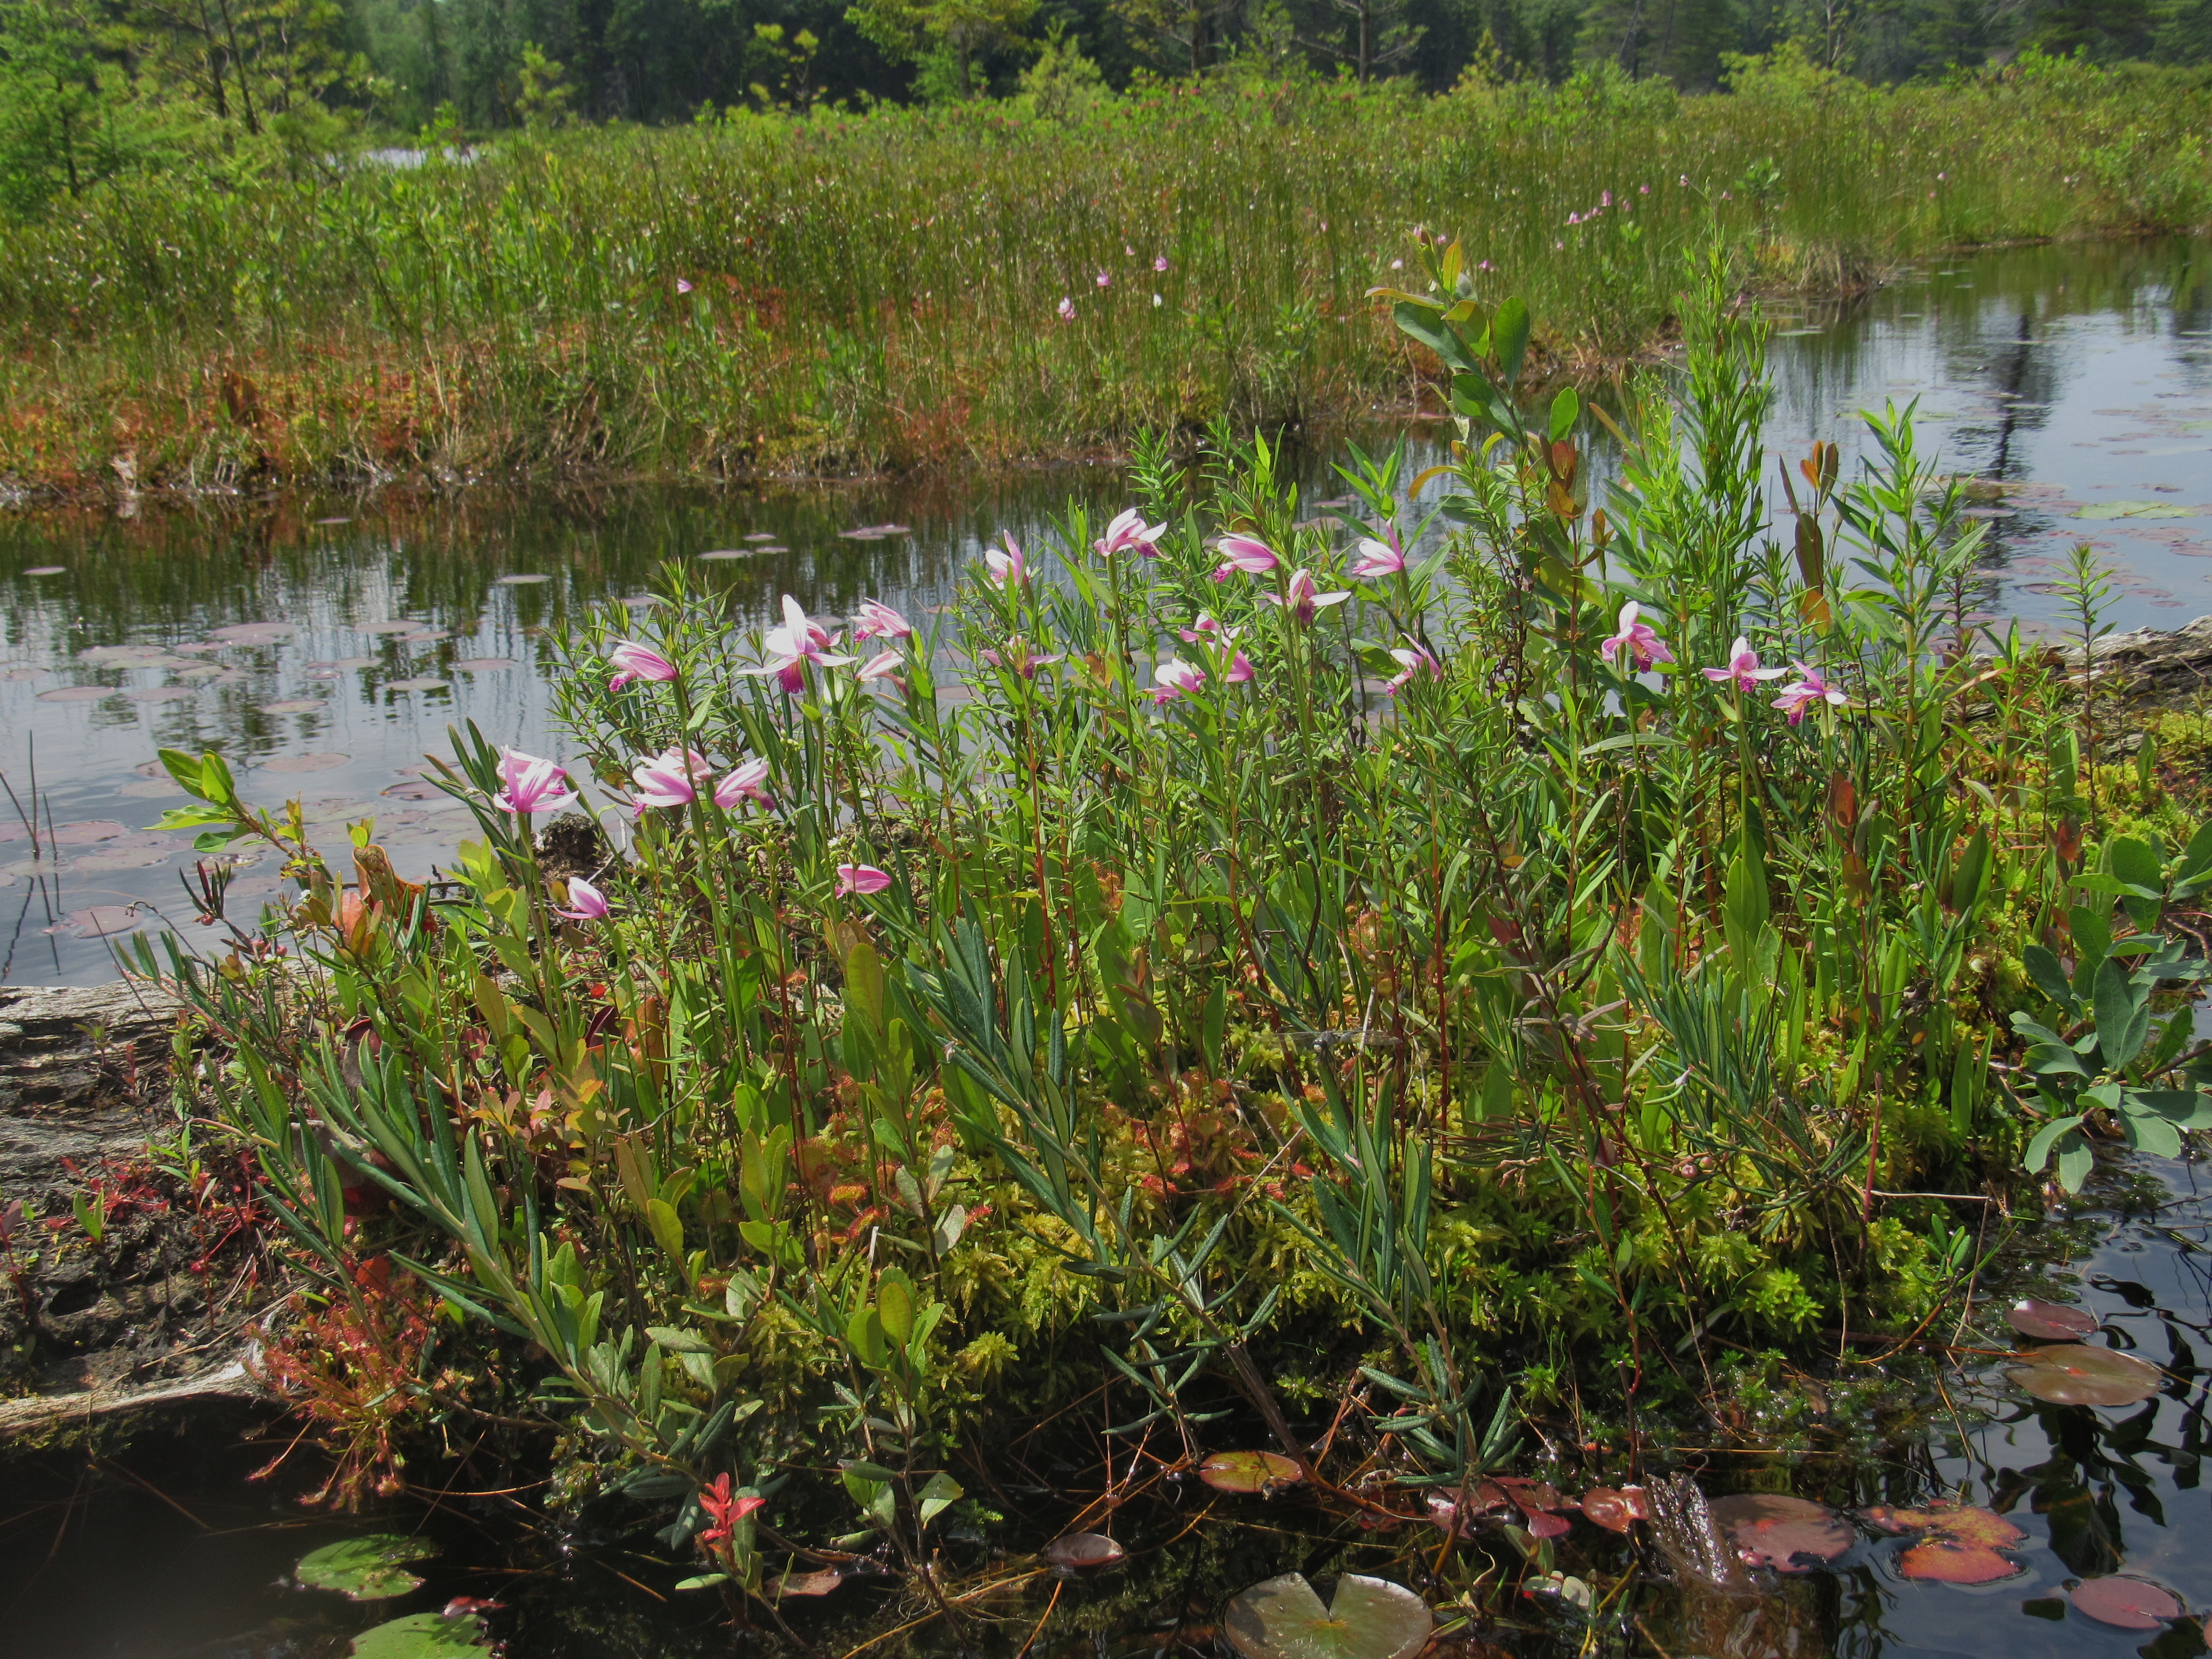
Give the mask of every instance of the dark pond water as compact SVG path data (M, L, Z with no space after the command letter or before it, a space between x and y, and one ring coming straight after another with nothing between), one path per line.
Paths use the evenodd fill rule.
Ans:
M2011 1577L1977 1588L1909 1581L1899 1570L1905 1541L1866 1531L1831 1568L1757 1578L1746 1595L1698 1591L1673 1580L1659 1553L1580 1524L1533 1561L1487 1528L1434 1580L1439 1534L1425 1524L1371 1531L1298 1497L1222 1498L1194 1482L1144 1489L1110 1516L1092 1506L1106 1477L1088 1428L1042 1431L962 1459L954 1472L1000 1520L971 1517L951 1528L943 1559L966 1613L958 1639L891 1578L854 1580L790 1617L818 1653L953 1656L1101 1659L1212 1653L1224 1598L1273 1573L1364 1571L1419 1586L1440 1606L1474 1589L1468 1652L1559 1659L1602 1652L1680 1659L1818 1659L1924 1654L1968 1659L2191 1659L2212 1595L2212 1500L2203 1488L2212 1182L2203 1165L2142 1160L2108 1164L2071 1212L2027 1220L1986 1279L1974 1314L1932 1334L1948 1354L1889 1357L1862 1348L1798 1372L1778 1367L1724 1389L1723 1421L1651 1427L1643 1470L1691 1469L1708 1491L1791 1491L1847 1508L1954 1498L1993 1507L2020 1529ZM516 1659L681 1659L733 1650L717 1605L673 1588L686 1568L656 1558L642 1510L608 1499L553 1521L540 1488L515 1486L489 1462L424 1466L407 1495L352 1519L301 1510L297 1499L320 1475L303 1449L264 1481L246 1478L285 1449L290 1430L242 1411L208 1413L100 1448L19 1455L0 1467L0 1650L14 1659L338 1659L354 1632L464 1595L500 1601L491 1627ZM2007 1380L2002 1305L2027 1293L2079 1305L2102 1322L2092 1341L2131 1351L2167 1371L2162 1393L2117 1409L2038 1403ZM372 1530L419 1533L441 1547L421 1589L372 1608L291 1583L290 1568L310 1548ZM2185 1613L2132 1632L2096 1621L2070 1602L2076 1582L2119 1572L2161 1587ZM1110 1531L1130 1552L1125 1565L1089 1580L1056 1580L1031 1553L1071 1520ZM1589 1589L1601 1611L1594 1624L1541 1583L1552 1571ZM1559 1473L1563 1488L1631 1473L1617 1455L1602 1468Z
M817 614L845 614L866 594L909 610L942 605L983 540L1007 529L1034 546L1072 495L1110 510L1123 504L1111 469L1075 467L884 486L751 494L654 489L605 494L239 503L204 511L6 519L0 530L0 771L27 806L33 783L59 842L37 860L14 811L0 800L0 981L82 981L110 977L116 935L189 917L178 876L191 863L186 838L145 830L179 793L153 761L157 746L221 748L258 803L298 798L336 848L346 821L373 811L404 873L420 876L449 854L468 820L410 772L458 720L535 753L560 748L547 720L547 626L579 606L643 596L663 561L690 559L742 616L765 623L784 592ZM2120 568L2119 626L2178 623L2212 610L2212 242L2081 245L1984 254L1913 270L1851 306L1777 314L1778 410L1768 434L1778 461L1794 462L1817 436L1861 447L1860 409L1918 398L1923 434L1951 467L2007 486L1988 506L1994 610L2038 620L2052 615L2050 580L2066 547L2087 537ZM1325 450L1305 457L1310 501L1340 490ZM267 869L244 872L232 890L241 902L276 886ZM855 540L844 532L896 522L904 533Z

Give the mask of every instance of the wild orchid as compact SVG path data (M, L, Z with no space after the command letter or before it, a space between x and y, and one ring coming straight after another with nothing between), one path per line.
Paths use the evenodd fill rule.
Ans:
M1301 625L1310 626L1321 609L1340 604L1352 597L1348 591L1320 592L1312 571L1302 568L1294 572L1288 580L1285 595L1262 594L1262 602L1289 611Z
M617 641L607 651L608 660L617 672L609 681L609 690L618 690L634 681L667 682L678 678L679 669L669 658L645 646L628 640Z
M1406 646L1391 649L1389 655L1401 665L1401 672L1385 682L1382 689L1393 696L1422 674L1433 678L1443 678L1443 665L1431 653L1417 641L1409 639Z
M1786 713L1789 725L1794 727L1801 723L1808 708L1821 702L1838 708L1848 705L1848 696L1839 689L1830 684L1818 671L1794 660L1791 666L1802 678L1797 682L1784 687L1771 706Z
M696 751L672 746L659 755L637 760L630 769L635 792L631 801L634 817L641 817L647 807L676 808L688 805L697 798L699 787L712 776L711 767L704 757Z
M1364 538L1357 544L1358 557L1347 573L1352 577L1360 580L1376 580L1403 573L1407 561L1400 547L1395 526L1388 526L1385 531L1388 540Z
M567 883L568 908L556 908L554 914L568 921L580 923L604 921L610 914L610 905L602 892L591 882L582 877L570 877Z
M1619 631L1601 643L1600 655L1609 665L1614 663L1618 655L1626 653L1638 672L1649 670L1657 662L1674 662L1672 653L1650 626L1639 619L1640 605L1632 599L1624 605L1618 617Z
M845 864L836 866L837 886L836 892L839 896L872 896L887 890L892 883L891 875L881 869L866 864Z
M1009 667L1024 678L1033 679L1042 668L1063 660L1065 653L1040 654L1033 653L1027 641L1018 635L1008 641L1004 653L994 648L986 648L979 653L980 659L995 667Z
M752 800L765 809L773 810L775 805L774 798L764 787L771 769L767 759L757 759L738 765L716 785L713 796L715 805L726 810L735 809L746 800Z
M1788 671L1783 669L1762 667L1758 655L1744 636L1740 635L1733 641L1727 665L1721 667L1705 667L1700 671L1705 678L1717 684L1729 684L1737 691L1746 693L1755 691L1760 683L1780 678Z
M1205 684L1208 676L1198 666L1178 659L1170 659L1154 668L1155 687L1147 694L1157 706L1164 706L1180 697L1197 692Z
M895 649L887 649L871 658L858 668L856 678L863 683L881 679L896 680L905 660L902 653Z
M1238 573L1261 576L1273 571L1280 562L1278 554L1263 542L1241 535L1222 536L1217 545L1222 561L1211 575L1218 583Z
M1155 560L1161 556L1158 541L1168 532L1166 523L1147 526L1137 509L1129 508L1116 515L1108 525L1103 536L1093 543L1095 551L1103 557L1123 551L1133 551L1146 560Z
M858 613L852 620L852 635L855 641L876 639L902 641L912 636L915 631L911 623L898 611L872 599L862 599Z
M1024 553L1010 532L1002 532L1004 550L987 549L984 555L987 573L994 585L1002 588L1024 586L1030 577Z
M502 787L494 798L495 805L507 814L524 817L562 811L576 803L578 797L564 769L555 762L501 747L498 770Z
M763 645L770 659L762 665L739 672L753 677L775 676L786 695L797 695L804 690L805 664L811 662L825 668L850 663L854 659L831 651L837 642L836 635L808 617L794 598L787 594L781 599L785 623L765 634Z

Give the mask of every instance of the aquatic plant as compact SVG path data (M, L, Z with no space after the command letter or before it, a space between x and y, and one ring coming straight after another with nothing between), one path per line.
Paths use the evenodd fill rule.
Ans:
M2024 1188L2023 1146L2145 1135L2127 1097L2073 1091L2051 1046L2122 1074L2197 973L2160 932L2203 870L2156 777L2107 768L2092 806L2063 661L1972 630L1980 525L1918 443L1910 408L1869 416L1873 456L1856 477L1822 442L1772 492L1763 480L1764 332L1717 254L1689 265L1684 374L1639 381L1617 416L1565 392L1531 406L1529 307L1482 299L1463 243L1420 237L1420 281L1380 295L1448 390L1459 434L1449 464L1409 479L1398 455L1358 456L1342 505L1310 517L1267 439L1220 442L1189 472L1149 445L1133 507L1102 529L1072 508L1051 548L991 547L945 616L853 619L895 662L874 676L797 594L764 637L745 634L687 566L671 566L649 623L611 609L562 639L563 761L509 754L465 729L437 776L481 831L436 888L399 881L362 825L349 882L307 848L297 817L246 807L219 757L166 757L191 803L164 823L274 848L294 890L219 958L140 951L194 1011L193 1087L249 1146L315 1294L368 1333L367 1256L445 1304L442 1365L373 1372L428 1413L560 1423L568 1489L626 1494L701 1568L688 1583L772 1617L781 1588L867 1558L900 1571L955 1624L937 1542L969 1495L953 1471L1005 1423L1082 1395L1133 1482L1188 1470L1255 1504L1289 1486L1381 1523L1506 1522L1539 1542L1567 1530L1574 1500L1503 1469L1567 1368L1584 1412L1698 1398L1711 1341L1788 1346L1843 1322L1910 1340L1981 1267L1978 1211ZM1705 1543L1739 1522L1778 1567L1850 1545L1832 1515L1595 1490L1582 1513L1608 1528L1663 1510ZM528 811L573 787L612 838L596 869L549 878ZM2108 1349L2023 1354L2023 1386L2104 1377ZM1589 494L1588 423L1617 428L1624 465L1601 501ZM2150 1070L2188 1093L2197 1053L2161 1035ZM1794 663L1802 695L1774 707L1765 663Z

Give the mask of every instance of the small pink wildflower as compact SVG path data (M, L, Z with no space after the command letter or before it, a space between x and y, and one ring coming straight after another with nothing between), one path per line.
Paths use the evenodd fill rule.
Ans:
M836 892L838 896L871 896L882 892L890 886L893 878L889 873L875 866L864 864L846 864L836 866L837 884Z
M1790 726L1795 726L1800 724L1808 706L1823 702L1839 708L1847 705L1848 698L1841 690L1829 684L1819 672L1795 660L1791 665L1803 678L1783 688L1771 706L1786 712Z
M1632 600L1624 605L1619 615L1619 631L1601 643L1601 656L1608 664L1613 664L1618 655L1625 652L1639 672L1649 669L1656 662L1673 662L1671 652L1650 625L1639 620L1639 605Z
M1758 655L1744 636L1738 636L1733 643L1727 665L1721 667L1705 667L1700 671L1705 678L1717 684L1730 684L1739 692L1753 692L1760 683L1782 677L1787 671L1778 668L1761 667Z

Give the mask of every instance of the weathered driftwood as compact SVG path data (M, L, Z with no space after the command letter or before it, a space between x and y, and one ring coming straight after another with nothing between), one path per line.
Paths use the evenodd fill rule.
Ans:
M2133 701L2161 703L2180 702L2212 687L2212 617L2203 617L2172 629L2145 629L2109 635L2096 644L2094 654L2094 678ZM2079 644L2061 647L2065 664L2078 675L2083 654Z
M251 1353L242 1353L228 1362L196 1374L155 1382L137 1387L95 1388L74 1392L27 1395L0 1401L0 1441L30 1432L67 1428L126 1412L222 1399L266 1400L272 1397L254 1378L246 1364Z
M132 981L88 987L0 987L0 1192L6 1199L40 1197L71 1184L64 1160L88 1168L106 1154L128 1155L143 1151L147 1123L126 1085L136 1072L165 1064L177 1006L157 988Z

